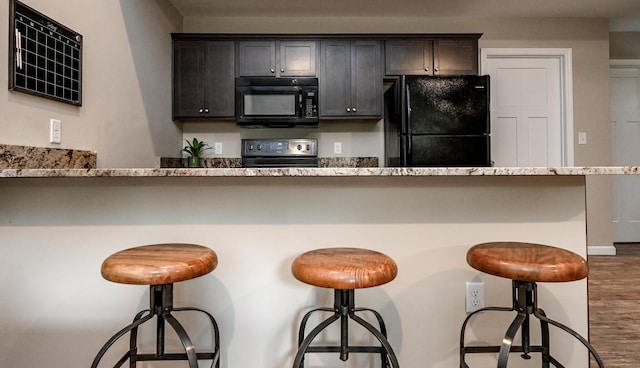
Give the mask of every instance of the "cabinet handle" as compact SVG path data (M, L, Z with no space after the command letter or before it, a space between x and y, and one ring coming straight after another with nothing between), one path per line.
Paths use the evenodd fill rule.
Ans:
M439 68L438 67L434 67L434 72L438 72L439 70Z
M209 109L207 108L205 108L204 111L205 113L209 113Z
M355 112L357 111L355 107L353 107L352 110L352 112L356 113Z
M348 106L346 109L347 112L351 112L351 110Z
M275 69L273 68L271 68L270 71L271 73L275 73Z
M429 67L425 67L424 69L427 73L429 71Z
M203 113L204 111L204 109L199 109L199 113Z
M285 71L284 67L283 69L282 67L280 70L281 73L284 73Z

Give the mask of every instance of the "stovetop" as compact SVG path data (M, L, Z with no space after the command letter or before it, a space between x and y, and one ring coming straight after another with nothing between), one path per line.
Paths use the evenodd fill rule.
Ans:
M243 167L318 167L318 146L317 139L312 138L294 139L242 139L241 154L243 163Z

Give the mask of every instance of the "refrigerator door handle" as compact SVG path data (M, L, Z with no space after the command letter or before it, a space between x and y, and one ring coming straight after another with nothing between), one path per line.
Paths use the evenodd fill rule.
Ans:
M412 133L410 132L411 128L411 97L410 88L409 83L405 84L405 95L406 107L405 105L406 111L406 123L407 133Z

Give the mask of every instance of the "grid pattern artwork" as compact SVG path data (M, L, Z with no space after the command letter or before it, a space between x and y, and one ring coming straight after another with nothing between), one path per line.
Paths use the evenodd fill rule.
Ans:
M15 34L13 38L13 71L10 83L11 89L45 97L76 105L81 105L82 45L82 36L21 3L15 0L13 19Z

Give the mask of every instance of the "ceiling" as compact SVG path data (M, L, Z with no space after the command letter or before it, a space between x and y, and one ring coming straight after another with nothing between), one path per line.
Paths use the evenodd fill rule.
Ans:
M297 17L302 16L313 16L410 17L552 17L606 18L615 20L619 18L640 17L640 0L539 0L535 1L511 0L309 0L168 0L186 17L197 16L222 17L245 16L258 16L262 17L277 16Z

